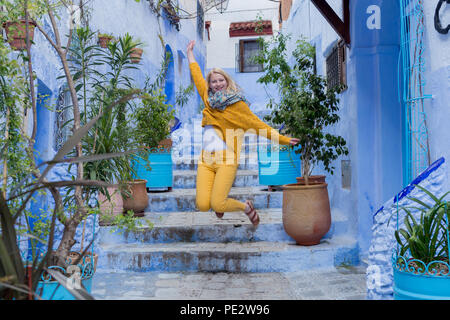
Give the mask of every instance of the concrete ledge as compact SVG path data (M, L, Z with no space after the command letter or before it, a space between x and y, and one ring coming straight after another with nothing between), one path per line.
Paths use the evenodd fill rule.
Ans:
M139 244L101 245L102 253L99 258L98 268L113 269L135 271L163 271L167 272L186 271L215 272L221 271L228 272L287 272L346 265L358 265L358 245L354 239L346 237L337 237L330 239L324 239L319 245L306 247L292 243L255 242L240 243L236 242L226 243L184 243L180 242L171 244Z
M196 184L197 170L174 170L173 173L173 188L195 188ZM257 170L237 170L236 178L233 184L233 187L258 186L259 186L259 178Z
M250 242L259 241L292 242L294 241L284 230L282 222L282 209L274 209L260 210L259 213L261 221L258 227L254 228L247 217L242 212L227 212L222 219L218 219L213 212L181 212L159 213L147 213L145 219L148 219L154 225L151 227L143 227L134 232L112 232L114 227L101 227L99 231L99 244L139 243L163 243L186 242ZM344 217L337 215L332 217L332 224L329 232L325 235L325 239L340 235L345 235L347 222Z
M170 192L155 192L149 193L149 205L146 209L146 211L153 212L187 211L195 211L196 207L195 202L196 190L192 188L193 189L174 189ZM267 191L263 191L263 189L268 187L260 186L258 187L233 187L228 195L230 197L243 202L248 199L253 200L256 209L271 208L282 208L282 192L280 191L271 192Z

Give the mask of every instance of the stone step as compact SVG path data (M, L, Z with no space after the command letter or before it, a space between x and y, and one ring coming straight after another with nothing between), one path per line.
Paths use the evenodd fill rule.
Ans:
M358 265L358 242L349 237L343 237L324 239L317 246L299 246L294 243L280 242L231 242L227 243L205 242L187 243L183 242L150 244L104 244L100 245L101 252L98 263L98 269L137 271L145 272L154 271L174 272L181 271L216 272L289 272L339 266L344 264L349 265Z
M173 188L195 188L196 184L197 170L174 170L173 173ZM258 186L259 186L259 176L257 170L237 170L236 178L233 184L233 187Z
M148 193L149 199L149 204L145 211L148 212L160 212L183 211L196 211L196 205L195 201L196 193L196 189L192 188L187 188L185 189L172 189L172 191L154 191ZM234 187L230 190L229 197L243 202L248 199L253 200L256 209L269 208L282 208L282 191L267 191L267 187L261 186L253 186L251 187Z
M272 209L259 210L260 224L256 229L243 212L226 212L222 219L217 218L213 212L180 212L158 213L147 213L143 219L146 223L137 230L129 232L114 232L114 227L101 227L99 231L99 242L103 244L138 243L163 243L186 242L249 242L262 241L293 242L294 240L284 232L282 218L282 209ZM332 223L329 231L324 237L325 239L346 234L347 230L347 219L338 212L332 211Z
M197 153L197 155L187 156L182 156L180 157L172 155L173 166L173 170L177 171L178 170L196 170L198 162L199 156ZM256 154L248 154L242 153L241 156L238 167L239 170L258 170L258 160Z

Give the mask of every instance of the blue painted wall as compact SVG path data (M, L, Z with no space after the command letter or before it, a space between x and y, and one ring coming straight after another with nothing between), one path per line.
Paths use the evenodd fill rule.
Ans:
M347 49L347 90L340 94L340 122L333 127L327 128L330 133L342 135L347 142L349 156L343 156L334 162L335 171L334 175L327 174L320 166L314 169L314 174L326 174L333 218L343 219L347 221L347 234L358 239L361 255L365 256L369 247L373 213L386 201L402 188L402 127L401 108L398 98L397 71L400 37L400 13L397 1L367 0L350 1L351 44ZM292 35L292 39L288 45L288 50L293 50L296 39L305 38L316 47L317 73L326 76L326 57L339 37L322 15L312 4L304 0L300 0L293 3L289 20L283 23L283 33ZM351 185L349 189L342 188L341 167L341 160L349 160L351 169ZM339 14L342 9L339 3L333 7Z
M175 93L179 86L187 87L191 83L189 67L184 53L188 43L192 39L196 40L196 58L204 69L205 63L206 47L198 33L196 23L189 20L182 20L180 32L162 18L159 25L156 15L149 9L147 0L138 3L133 0L97 0L88 3L90 14L89 26L94 31L111 33L115 36L122 36L127 32L144 43L144 52L138 70L129 70L130 76L134 79L136 86L142 86L147 75L154 79L159 70L165 48L169 48L172 52L173 56L167 80L168 85L166 93L169 99L169 103L173 103L177 116L182 121L188 122L198 111L199 99L194 96L183 109L175 105ZM60 87L64 85L65 79L57 79L63 74L59 58L54 50L40 32L36 31L32 53L32 59L34 70L38 78L37 84L39 96L47 96L51 98L38 100L37 116L38 128L35 147L38 162L51 159L57 151L53 149L55 113L51 110L56 102ZM38 214L43 210L47 211L53 208L51 196L39 196L31 205L32 212ZM54 180L71 179L71 174L67 172L67 166L57 165L49 175L48 180ZM61 36L69 33L67 29L67 13L63 9L59 23ZM85 239L91 239L93 228L89 226L86 230ZM49 24L45 23L43 27L49 33L50 37L54 37ZM167 47L163 47L157 35L160 31ZM77 240L81 239L81 228L77 229ZM57 225L60 234L63 229L62 225ZM88 225L94 223L96 221L89 221ZM63 43L67 41L64 36Z
M357 184L359 225L358 230L358 237L362 251L366 251L370 242L367 235L371 232L373 211L402 188L402 133L401 106L398 100L397 69L400 39L400 9L397 1L385 1L362 0L350 3L351 29L351 37L352 41L350 54L351 60L355 67L355 76L357 112L357 134L358 138L355 168L358 177ZM376 17L376 11L371 11L369 7L378 6L380 15ZM372 19L380 19L379 23L371 24Z

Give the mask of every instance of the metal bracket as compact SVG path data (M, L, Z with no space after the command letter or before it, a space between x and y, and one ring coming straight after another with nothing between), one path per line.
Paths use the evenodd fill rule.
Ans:
M344 20L342 21L341 19L329 5L326 0L311 0L316 7L321 13L346 44L348 47L351 41L350 36L350 15L349 0L343 0L343 8Z

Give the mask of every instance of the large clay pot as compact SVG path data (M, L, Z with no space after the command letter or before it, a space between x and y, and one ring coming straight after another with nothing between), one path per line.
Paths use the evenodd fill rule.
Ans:
M297 244L307 246L319 244L322 237L329 231L331 224L331 216L327 185L325 182L320 184L307 185L293 184L283 186L283 197L282 218L284 228L287 234L295 240Z
M130 198L123 194L123 210L125 213L129 210L132 210L134 212L134 216L139 217L145 216L143 212L148 205L148 200L149 200L147 192L146 187L147 180L141 179L137 179L129 182L127 182L129 186Z
M98 198L100 208L100 212L99 225L111 225L113 220L116 215L122 214L123 210L123 201L121 193L117 187L108 187L107 189L111 200L108 200L107 196L100 192L99 191Z

